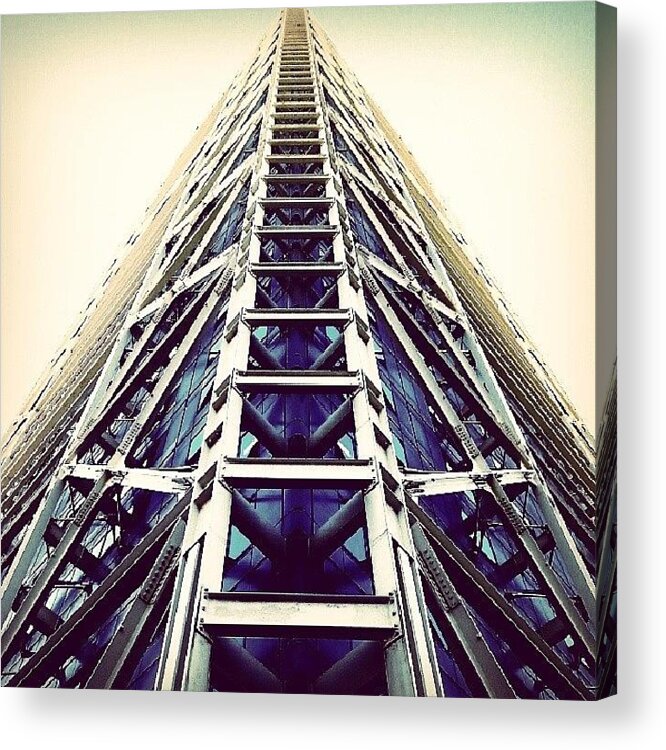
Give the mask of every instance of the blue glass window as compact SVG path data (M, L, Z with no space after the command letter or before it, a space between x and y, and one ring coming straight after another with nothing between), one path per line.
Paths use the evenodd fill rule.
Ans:
M362 526L324 559L308 558L306 541L342 507L351 499L350 491L300 488L296 489L275 489L243 490L242 494L263 521L278 530L287 543L287 549L293 545L299 554L285 554L284 558L270 559L234 525L230 534L223 583L223 591L284 591L339 594L370 594L374 592L366 529Z
M240 239L242 224L247 205L249 190L249 181L246 181L238 196L223 219L219 224L197 264L198 269L215 257L221 254Z
M305 328L296 326L272 326L253 329L253 335L283 368L295 370L306 369L312 367L319 357L326 352L333 343L340 341L342 333L338 328L326 327ZM340 345L336 358L327 360L325 370L342 369L346 363L344 345ZM264 364L251 360L250 365L256 369L267 369Z
M474 697L473 693L469 687L461 670L456 661L445 636L437 624L435 618L430 615L430 627L445 697Z
M569 627L559 615L559 606L536 566L524 551L515 532L505 519L492 495L488 492L477 491L424 496L420 498L419 504L493 586L503 593L505 598L532 628L550 640L554 648L570 666L586 678L591 677L582 656L581 644L569 634Z
M227 170L230 175L243 162L254 154L255 154L258 146L260 131L260 125L258 124L253 131L243 147Z
M337 127L333 124L331 124L331 130L335 147L340 156L345 160L351 164L357 169L362 172L363 168L354 153L349 147L349 146Z
M270 276L263 277L259 276L257 283L262 291L257 293L257 307L265 307L264 298L270 299L274 306L282 308L315 308L322 300L326 300L325 308L334 308L338 307L337 283L334 277L319 276L315 279L305 279L293 275L280 277Z
M395 448L399 462L411 468L433 471L459 471L468 469L471 465L462 450L459 441L431 401L426 388L411 364L404 350L376 305L372 301L369 307L371 328L379 370L387 405L387 411Z
M346 204L349 215L350 223L352 231L356 240L367 248L371 252L389 264L394 265L393 259L380 235L365 213L356 199L352 197L348 190L345 190Z
M345 405L346 399L344 395L319 393L267 393L250 395L247 400L248 406L244 408L241 429L240 455L258 457L280 456L305 457L312 448L309 440L334 412ZM346 431L336 439L334 443L312 457L319 458L344 459L355 458L356 448L351 411L349 417L339 428ZM256 429L249 417L248 411L259 412L270 426L285 451L275 454L272 444L261 431ZM255 442L248 437L248 433L256 438Z
M133 457L127 461L132 465L176 468L193 465L197 459L209 406L209 401L219 353L223 322L218 311L206 323L164 396L151 425L139 441Z

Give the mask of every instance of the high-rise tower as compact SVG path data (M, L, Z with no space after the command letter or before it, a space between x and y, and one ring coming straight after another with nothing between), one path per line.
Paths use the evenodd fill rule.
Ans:
M264 40L250 68L238 77L188 147L66 348L61 352L4 444L3 535L3 680L6 685L76 687L590 699L613 690L613 669L598 670L598 651L613 664L613 409L605 433L609 480L603 507L608 554L599 555L594 445L481 265L471 258L414 160L305 10L287 10ZM595 589L598 556L607 591L602 600Z

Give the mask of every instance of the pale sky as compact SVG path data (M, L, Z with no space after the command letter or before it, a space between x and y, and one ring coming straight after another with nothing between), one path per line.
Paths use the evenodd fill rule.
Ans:
M498 283L511 306L592 432L594 419L594 18L593 3L521 4L314 9L315 14L343 56L398 131ZM2 18L2 256L1 425L4 432L122 246L138 225L172 163L277 15L276 8L264 10L16 16Z

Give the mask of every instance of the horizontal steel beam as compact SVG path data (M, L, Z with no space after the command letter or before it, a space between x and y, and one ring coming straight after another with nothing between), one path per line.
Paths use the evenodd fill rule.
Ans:
M399 622L396 603L392 596L360 596L297 594L273 594L261 592L204 592L199 615L199 627L209 635L221 637L282 637L381 640L389 639L399 632Z
M325 224L319 225L283 225L261 226L255 227L255 231L259 237L275 237L276 239L291 238L332 238L338 233L339 229L337 226Z
M274 134L276 131L283 132L297 133L302 132L320 132L322 128L320 124L306 123L291 124L283 123L284 124L275 123L272 129Z
M314 87L314 83L312 79L300 78L297 76L284 76L280 75L278 79L278 83L279 89L287 91L305 91L309 92L312 91Z
M359 372L304 370L283 370L277 372L269 370L237 371L234 377L234 386L244 393L274 393L299 391L352 393L362 386Z
M264 175L261 179L267 182L302 183L325 183L331 179L331 175L322 174L318 175L302 174L304 175L280 174L270 174L268 175ZM285 127L287 126L281 125L279 127Z
M112 474L117 484L127 487L167 493L177 493L186 491L191 487L193 480L193 472L163 469L130 469L115 469ZM60 475L63 479L71 477L97 481L107 468L101 465L79 464L66 464Z
M323 139L319 138L286 138L288 139L273 138L268 141L269 145L320 145L323 143Z
M327 157L320 154L298 155L288 155L269 155L266 157L269 162L276 163L290 163L294 164L315 163L323 163Z
M283 85L278 88L276 102L278 104L287 104L291 102L296 103L314 103L314 91L313 87L309 87L309 91L302 88L298 90L291 86Z
M276 125L286 122L300 122L317 123L321 122L319 113L311 111L306 112L284 111L277 111L272 114Z
M317 115L314 102L286 102L278 102L274 111L276 115L283 114L293 115L294 114L304 114Z
M339 276L344 272L345 268L344 264L340 263L316 263L318 262L304 263L280 262L274 263L268 262L266 263L252 263L250 267L253 275L258 276L285 276L289 277L298 276L312 276L316 277L335 276Z
M348 309L291 308L255 308L253 309L244 309L242 316L243 322L252 327L279 325L281 324L308 325L312 327L321 326L343 327L352 321L352 312Z
M406 470L402 472L403 479L405 486L415 496L427 495L444 494L488 488L488 480L493 475L502 486L525 483L536 479L533 470L500 470L483 473L475 472L422 472Z
M279 459L228 458L220 466L220 479L232 487L261 488L334 488L359 490L369 488L376 480L375 466L373 460Z
M317 207L330 207L333 203L333 198L329 197L311 198L296 198L292 197L282 198L267 198L259 198L260 204L265 207L308 207L314 208Z

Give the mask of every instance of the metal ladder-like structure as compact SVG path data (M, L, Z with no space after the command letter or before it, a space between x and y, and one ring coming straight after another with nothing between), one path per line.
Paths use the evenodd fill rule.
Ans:
M220 403L211 415L201 469L185 534L184 551L158 685L162 689L210 689L217 679L232 690L238 679L256 680L251 689L269 691L288 689L322 692L363 692L364 688L404 695L438 695L441 691L422 607L422 597L404 502L397 491L397 467L389 446L354 247L328 152L311 42L304 12L292 9L285 14L278 63L269 94L270 118L266 126L265 150L254 179L255 207L241 243L215 389ZM230 535L241 534L270 562L269 590L225 590ZM327 560L340 549L353 565L361 565L343 545L356 535L367 549L367 593L345 593L350 587ZM305 683L290 662L301 652L319 674L307 672ZM273 673L253 654L277 652L268 658L279 666ZM269 522L274 505L279 505L277 528Z

